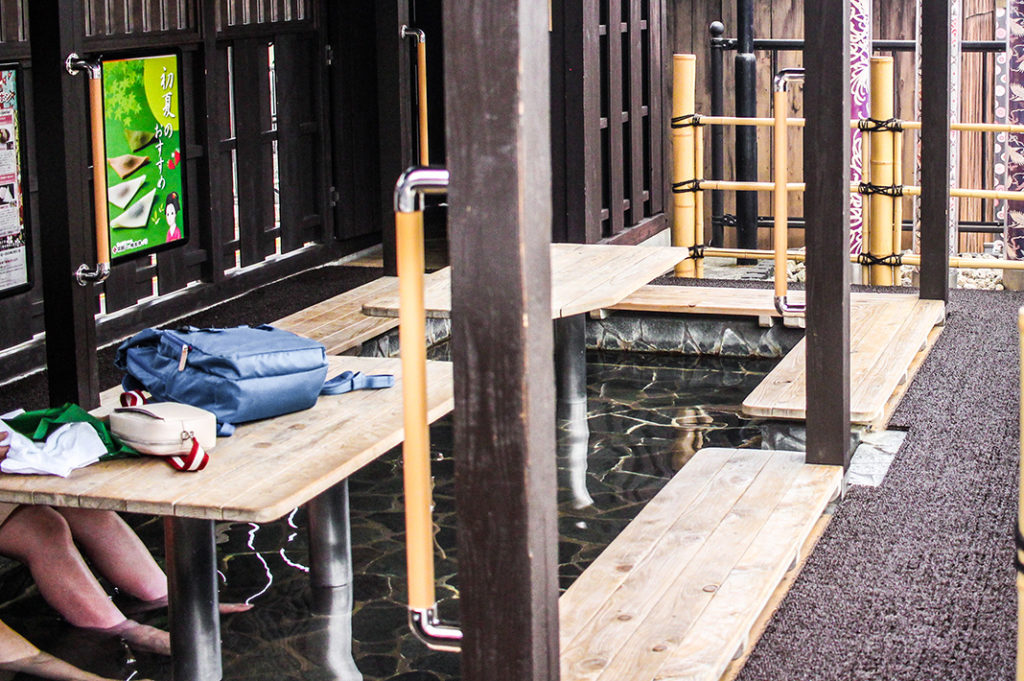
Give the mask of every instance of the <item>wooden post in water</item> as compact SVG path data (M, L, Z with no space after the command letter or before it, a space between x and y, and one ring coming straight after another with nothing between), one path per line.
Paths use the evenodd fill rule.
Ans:
M684 185L696 179L695 168L695 128L686 117L695 114L696 56L688 54L675 54L673 60L672 129L674 202L673 203L672 246L691 248L696 244L696 193ZM692 277L696 275L695 259L689 258L676 265L675 272L676 277Z
M507 0L503 2L443 2L445 40L454 46L445 56L449 201L452 266L452 338L455 392L454 433L459 552L460 619L463 631L461 674L464 681L550 681L559 677L555 408L550 288L551 174L548 7L546 0Z

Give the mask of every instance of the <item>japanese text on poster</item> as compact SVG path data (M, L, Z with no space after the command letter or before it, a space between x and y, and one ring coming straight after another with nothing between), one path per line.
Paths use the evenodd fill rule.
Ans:
M173 54L103 61L103 88L111 253L112 259L150 252L184 240L185 230L184 210L185 206L179 101L179 78L178 57Z

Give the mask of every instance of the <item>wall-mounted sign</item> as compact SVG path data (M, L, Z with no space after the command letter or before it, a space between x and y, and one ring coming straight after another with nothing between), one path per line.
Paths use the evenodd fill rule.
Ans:
M160 55L104 60L102 66L110 242L112 259L145 254L184 243L186 236L183 149L180 120L179 58L175 55Z
M0 66L0 295L8 295L27 290L30 285L28 230L22 188L23 149L21 143L18 91L18 72L14 66Z

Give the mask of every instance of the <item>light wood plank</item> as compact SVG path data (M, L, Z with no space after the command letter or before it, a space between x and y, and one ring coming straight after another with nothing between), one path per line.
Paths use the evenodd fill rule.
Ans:
M689 253L684 248L565 244L551 244L552 318L575 315L614 305L638 288L669 270ZM424 300L428 317L448 317L451 310L450 281L450 269L446 268L428 276L425 282ZM363 305L363 313L376 316L397 316L399 303L397 293L390 293Z
M628 678L651 678L664 660L664 650L678 641L712 595L702 587L720 584L760 529L786 489L791 485L802 463L802 454L761 452L763 465L746 485L732 487L733 493L715 495L693 513L681 518L679 539L691 539L678 554L672 551L673 541L660 554L661 559L643 564L613 594L582 632L561 653L562 678L577 681L621 681Z
M748 635L826 507L839 493L842 482L842 470L838 467L804 465L794 482L739 562L716 592L708 605L677 648L669 653L667 661L655 677L660 681L718 681L737 650L751 644Z
M52 476L0 476L0 500L24 503L42 503L156 514L261 522L283 515L393 447L403 440L400 360L379 358L329 357L330 376L345 370L396 374L396 388L322 397L312 409L240 426L232 438L220 438L206 469L197 473L179 473L155 457L105 462L81 469L65 479ZM428 366L428 406L430 419L437 419L452 409L451 364L430 362ZM104 402L109 410L118 390L104 392Z
M902 383L908 381L910 368L923 343L927 341L931 330L944 320L944 306L941 301L919 300L900 327L891 338L870 368L855 384L851 397L851 414L856 421L866 423L882 418L888 399Z
M934 326L942 322L944 309L941 302L919 300L915 297L900 294L881 297L871 294L860 294L867 297L860 298L851 308L851 418L855 423L872 424L881 418L891 397L909 374L909 368ZM806 418L805 342L801 340L743 402L743 413L752 417L802 420Z
M770 289L748 289L721 287L703 287L648 284L639 288L608 309L657 312L738 316L781 316L774 306L774 292ZM852 306L879 300L891 300L908 297L903 294L850 293ZM791 303L800 304L805 303L805 293L801 291L790 291L788 298Z
M696 456L685 468L686 473L674 476L678 481L669 492L670 496L654 505L654 500L574 583L560 599L561 616L560 633L563 667L585 666L590 659L608 659L611 653L606 649L621 644L623 630L627 632L639 623L658 597L658 585L666 582L663 572L671 567L674 560L692 556L729 510L730 504L717 503L724 499L738 499L769 460L758 449L737 453L713 449L698 461ZM684 503L681 508L669 503L670 498Z
M381 296L397 291L398 281L393 277L383 277L276 321L272 325L313 339L324 344L328 355L340 354L358 346L397 327L397 320L366 315L362 310L363 305Z

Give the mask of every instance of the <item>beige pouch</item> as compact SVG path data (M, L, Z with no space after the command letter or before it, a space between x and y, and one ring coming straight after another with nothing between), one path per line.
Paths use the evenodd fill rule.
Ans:
M111 432L140 453L162 456L176 456L189 454L194 436L200 446L208 452L216 446L216 418L212 412L189 405L171 402L146 404L142 406L117 408L110 414L109 421Z

